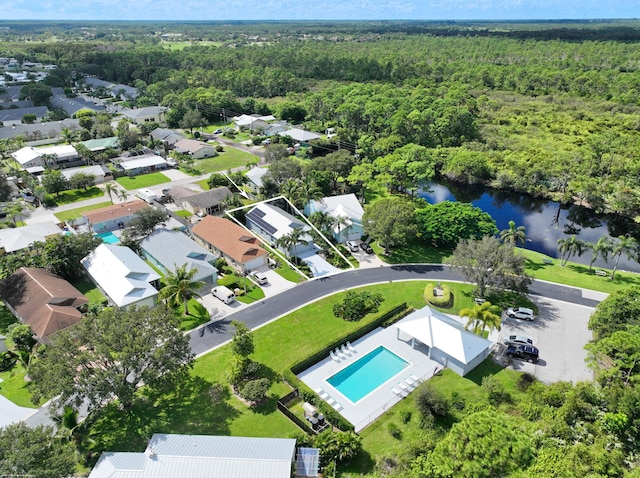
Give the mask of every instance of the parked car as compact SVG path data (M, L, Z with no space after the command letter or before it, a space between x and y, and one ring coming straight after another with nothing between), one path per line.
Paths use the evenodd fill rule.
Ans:
M524 360L528 362L534 363L538 362L539 358L539 350L535 347L531 345L512 345L507 348L505 355Z
M346 241L346 243L345 243L347 247L351 252L355 252L359 251L359 247L357 242L355 241Z
M268 279L266 275L264 273L256 271L252 273L252 276L256 282L260 285L263 285L268 283Z
M508 317L532 321L534 318L534 313L532 309L524 307L515 307L513 308L508 308L507 313Z
M504 339L504 344L509 345L533 345L533 340L528 337L521 335L510 335Z
M213 134L218 134L222 133L222 129L217 129L213 131Z
M373 252L373 250L370 245L364 242L361 242L359 245L360 249L362 249L365 253L370 254L374 253Z

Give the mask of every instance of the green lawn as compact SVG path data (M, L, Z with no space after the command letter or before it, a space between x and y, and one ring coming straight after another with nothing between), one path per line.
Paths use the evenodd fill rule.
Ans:
M18 362L10 371L0 372L0 379L3 379L0 383L0 394L11 401L15 404L22 407L34 408L36 407L31 401L30 383L24 380L25 370L23 366Z
M172 212L175 214L180 217L187 218L191 217L193 215L191 212L181 209L180 210L174 211Z
M257 162L259 158L251 154L241 150L226 146L225 145L225 150L215 157L198 160L194 160L191 166L199 171L203 174L229 170L235 168L245 166L249 163L253 162Z
M54 214L57 219L61 222L67 221L67 220L79 218L82 214L82 213L105 207L112 205L111 201L107 201L96 204L64 211L60 212Z
M115 179L119 184L126 189L129 190L144 188L161 184L172 181L171 179L160 172L156 172L130 177L122 177Z
M209 180L207 179L202 179L204 180L196 181L196 182L202 189L204 191L210 190L210 187L208 183Z
M395 249L388 255L384 254L384 249L379 246L377 242L370 243L375 253L384 261L391 264L424 263L442 263L447 257L451 255L451 251L434 248L418 240L415 240L404 246Z
M71 281L71 284L79 290L83 294L89 299L90 303L101 304L106 301L106 297L100 291L95 284L85 277L81 277Z
M57 195L53 194L47 194L45 201L54 203L53 206L58 206L103 196L104 195L104 191L96 186L92 186L86 190L82 189L69 190L61 192Z
M534 278L572 286L585 288L608 293L614 292L635 285L640 285L640 274L629 272L616 272L615 280L610 281L611 270L599 268L593 268L595 269L608 271L608 276L597 276L593 271L589 271L589 266L568 261L566 266L560 266L560 260L556 259L552 259L545 255L530 250L519 249L519 252L525 255L527 259L526 264L526 270ZM553 264L545 263L545 259L547 261L551 260Z

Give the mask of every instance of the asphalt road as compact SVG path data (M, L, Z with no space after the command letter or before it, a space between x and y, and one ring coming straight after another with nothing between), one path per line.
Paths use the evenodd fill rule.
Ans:
M356 287L378 283L411 280L463 281L463 277L452 271L448 266L436 265L398 265L354 270L305 282L275 296L253 304L249 307L207 325L190 333L190 345L194 354L200 355L230 340L234 328L229 325L232 320L242 321L251 329L258 327L308 303L325 296ZM593 307L600 301L595 298L585 297L581 289L546 282L534 281L530 289L530 294L566 302Z

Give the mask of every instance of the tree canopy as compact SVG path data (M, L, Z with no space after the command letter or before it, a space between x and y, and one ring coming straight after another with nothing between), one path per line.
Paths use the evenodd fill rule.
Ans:
M123 409L130 409L138 398L137 389L143 385L153 388L172 380L191 363L192 358L187 337L178 329L178 323L172 311L162 306L157 306L151 309L147 307L123 309L113 308L104 309L98 314L91 314L81 322L56 334L51 345L40 349L36 360L31 364L30 375L33 379L34 401L44 397L56 397L57 404L77 406L84 402L92 409L99 408L116 398Z
M364 212L362 221L365 233L372 237L375 240L388 252L394 247L404 245L411 239L415 237L415 232L414 209L411 203L403 199L393 197L379 200L367 207Z

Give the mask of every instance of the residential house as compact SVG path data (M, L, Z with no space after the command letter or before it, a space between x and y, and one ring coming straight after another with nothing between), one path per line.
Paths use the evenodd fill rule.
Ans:
M463 377L487 358L491 351L492 342L482 337L466 331L461 323L441 312L427 306L414 312L395 324L398 338L401 339L401 334L408 335L413 347L422 344L428 348L427 353L430 359L440 363Z
M269 121L275 120L275 117L271 115L259 115L257 114L249 115L244 114L233 118L235 129L238 131L242 129L248 129L252 131L263 130L269 127Z
M201 159L211 157L215 157L217 153L214 145L205 142L189 139L183 139L176 142L174 146L175 151L186 154L195 159Z
M67 128L71 130L80 130L79 119L65 119L65 120L33 124L24 124L14 125L10 127L0 128L0 139L13 138L20 136L24 137L27 141L47 139L52 139L52 143L61 139L61 132L63 128Z
M260 203L252 208L246 215L246 222L249 229L263 237L270 244L289 256L293 254L299 256L307 252L315 251L315 247L312 236L307 232L312 229L309 225L296 218L287 212L280 208L266 203ZM289 248L279 244L279 239L292 233L295 229L302 229L304 233L296 244L292 244Z
M137 88L122 84L116 84L96 78L90 77L86 77L81 80L90 90L97 91L101 90L111 95L112 97L124 100L137 98L138 92Z
M157 141L161 141L168 146L172 146L179 141L185 139L186 137L184 134L174 130L163 128L156 128L150 133L152 138Z
M0 229L0 255L15 252L29 247L35 242L44 242L49 239L62 235L63 232L54 221L46 221L44 222L13 228Z
M255 192L259 191L263 184L262 179L267 172L269 172L267 168L258 167L254 167L249 170L245 174L249 181L250 185Z
M230 220L214 216L206 216L192 228L191 232L195 241L200 243L220 257L224 258L228 264L240 271L247 271L254 270L266 265L268 260L268 253L260 244L260 240L248 231Z
M45 106L31 106L33 107L13 108L0 110L0 121L4 127L15 125L23 123L23 117L26 115L35 115L35 119L34 122L40 122L49 113L49 109Z
M84 161L80 157L75 149L72 145L65 144L46 147L36 148L29 146L24 147L10 154L24 169L28 171L32 168L37 167L40 171L44 168L59 169L82 165ZM45 164L44 155L52 155L54 158L53 163Z
M91 101L86 100L80 97L68 98L65 93L63 88L60 87L51 88L53 95L50 100L51 106L57 108L64 110L69 116L74 116L78 111L87 110L97 112L106 110L104 106Z
M109 149L119 149L120 145L119 137L114 136L113 137L101 138L84 141L80 143L84 146L90 151L94 152L98 152L103 151Z
M297 128L292 128L277 134L284 137L288 136L298 143L307 143L314 140L318 139L322 136L318 134Z
M346 194L344 195L326 197L319 201L313 200L308 203L305 207L305 214L308 216L315 212L322 212L328 214L334 221L331 229L335 240L340 243L350 240L359 240L363 234L362 218L364 211L355 194Z
M174 192L174 187L169 193L175 204L190 212L201 216L218 214L223 211L224 201L233 195L227 187L219 187L206 191L188 194L183 190L188 188L181 188Z
M84 295L68 282L62 278L51 273L45 269L21 267L18 271L0 282L0 295L8 308L19 320L30 327L39 341L47 342L57 332L73 325L82 320L82 310L89 301Z
M216 258L213 254L182 232L161 228L156 230L142 241L140 246L142 255L164 273L173 273L185 263L188 271L197 270L192 280L205 282L203 290L207 291L217 284L217 270L213 264Z
M269 123L268 126L263 129L262 134L268 137L278 134L284 131L289 127L287 121L279 121L277 122Z
M137 199L124 203L116 204L82 213L82 216L88 226L92 231L97 233L109 231L126 227L137 211L150 207L144 200Z
M149 441L144 452L103 452L88 478L114 478L118 477L137 478L210 478L215 477L238 478L254 478L258 477L279 478L291 478L296 456L296 440L283 438L258 438L250 437L161 434L154 434ZM317 467L311 474L297 476L318 476Z
M126 157L122 156L109 160L115 164L116 168L122 171L129 176L135 176L141 174L146 174L152 172L164 170L168 169L168 164L166 160L159 155L151 154L144 154L142 155L132 156Z
M78 173L82 173L94 176L94 184L97 184L112 180L113 176L112 172L106 166L102 165L92 165L94 166L89 166L65 169L61 171L62 175L68 180L76 174Z
M122 115L133 123L140 124L147 122L155 122L162 123L164 122L165 114L168 110L168 107L158 106L150 106L146 107L133 109L124 109L120 112Z
M105 295L114 306L125 308L136 306L154 306L157 298L160 276L140 257L127 247L109 244L102 244L80 261L90 278Z

